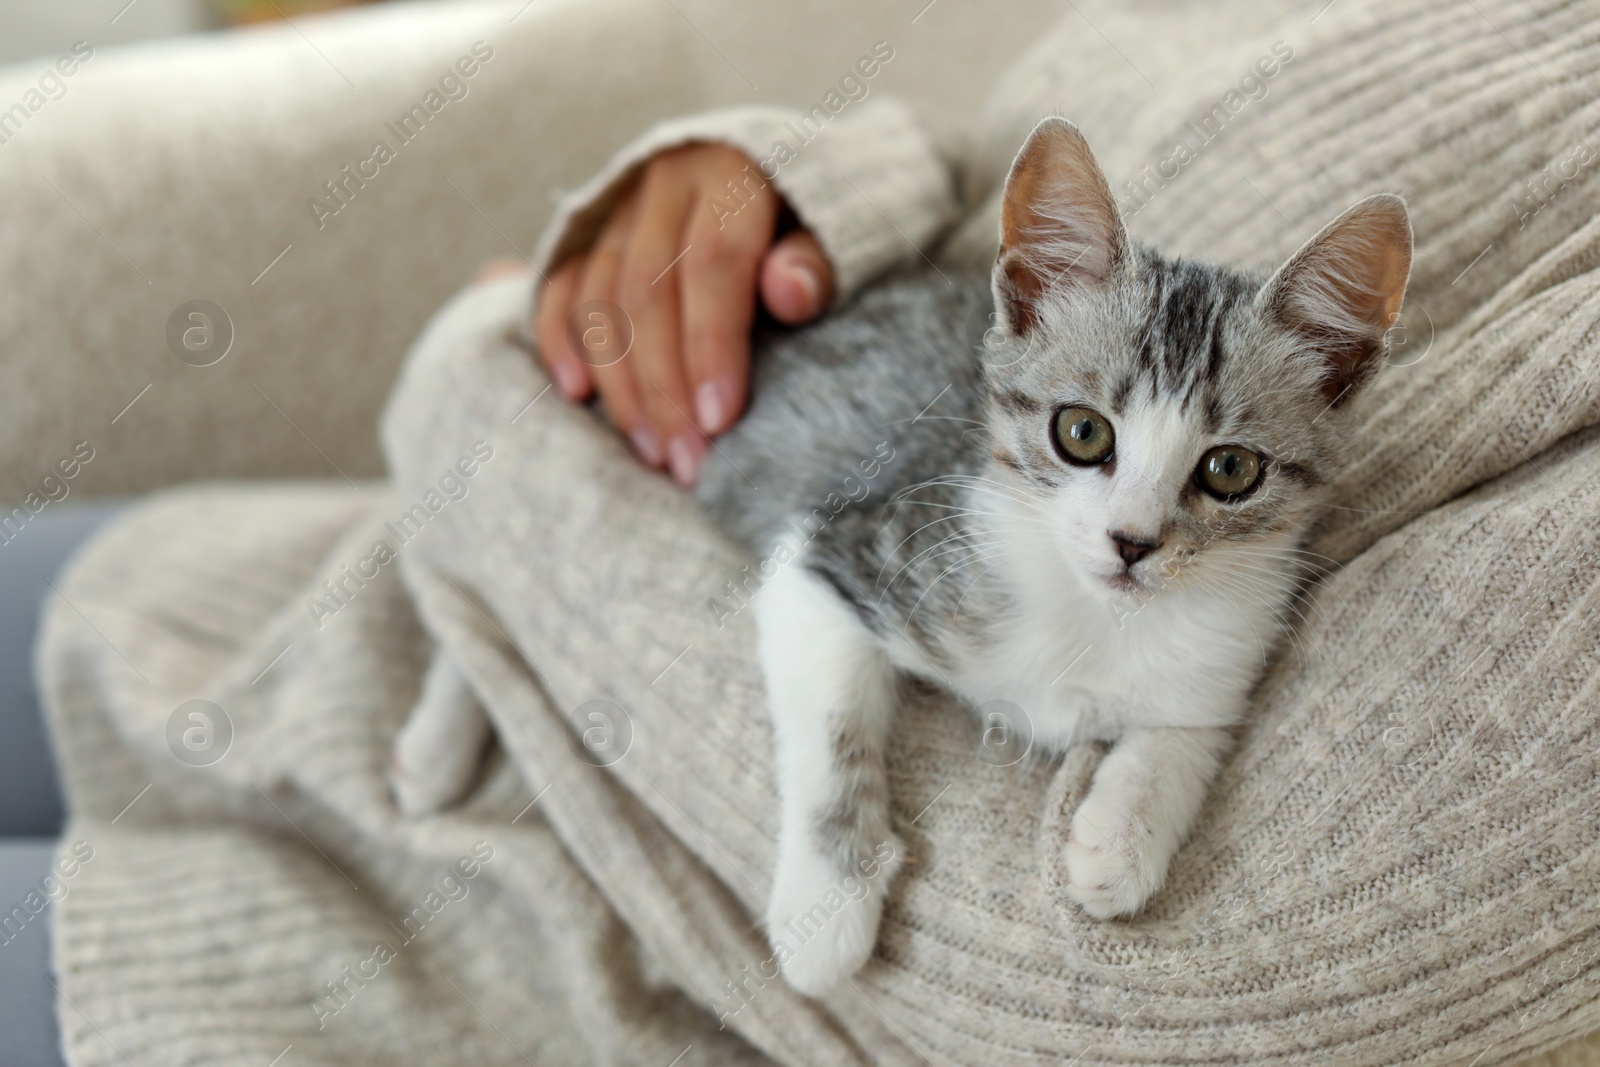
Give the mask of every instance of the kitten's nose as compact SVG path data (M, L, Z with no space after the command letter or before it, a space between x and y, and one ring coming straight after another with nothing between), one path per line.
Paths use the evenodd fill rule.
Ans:
M1119 531L1109 531L1108 533L1125 565L1130 568L1159 547L1162 542Z

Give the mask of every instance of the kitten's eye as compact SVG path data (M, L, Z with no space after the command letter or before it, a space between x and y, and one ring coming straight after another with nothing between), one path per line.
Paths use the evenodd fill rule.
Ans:
M1091 465L1103 463L1110 459L1114 444L1114 436L1110 424L1097 411L1084 407L1066 407L1056 413L1054 427L1055 444L1065 459L1078 465Z
M1216 498L1226 500L1239 498L1253 490L1260 480L1262 464L1260 459L1255 453L1238 446L1224 445L1212 449L1203 456L1196 472L1196 479L1201 488Z

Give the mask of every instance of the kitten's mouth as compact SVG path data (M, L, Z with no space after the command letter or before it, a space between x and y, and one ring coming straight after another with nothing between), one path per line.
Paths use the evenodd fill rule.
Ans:
M1103 580L1109 588L1121 594L1136 595L1146 598L1153 596L1180 580L1180 572L1186 561L1193 556L1181 555L1160 560L1148 558L1129 565L1125 565L1103 576Z
M1131 567L1105 577L1106 584L1113 590L1123 593L1133 593L1142 589L1144 585L1134 573Z

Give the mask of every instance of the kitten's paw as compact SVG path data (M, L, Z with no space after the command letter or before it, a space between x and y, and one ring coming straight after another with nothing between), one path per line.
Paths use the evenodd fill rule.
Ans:
M1062 856L1067 869L1067 894L1093 918L1104 920L1136 913L1160 886L1165 876L1166 860L1160 856L1152 833L1123 804L1098 800L1092 791L1076 811Z
M769 914L769 939L777 956L785 960L780 966L786 982L797 991L810 997L820 997L832 992L863 967L870 957L875 946L882 907L881 898L869 898L847 902L843 910L820 922L817 911L788 913L781 922L776 914Z
M390 789L399 810L407 816L427 815L446 808L463 799L474 783L493 729L465 682L443 655L436 655L425 677L421 695L395 741L388 774Z
M767 915L767 935L788 985L813 998L831 992L867 963L875 946L885 896L901 855L898 841L891 843L888 862L872 863L870 877L860 871L844 873L833 863L816 854L781 859Z
M452 758L444 751L407 758L402 744L397 744L388 769L388 782L397 807L405 816L414 817L432 814L450 807L464 797L474 780L478 757L474 752L470 762Z

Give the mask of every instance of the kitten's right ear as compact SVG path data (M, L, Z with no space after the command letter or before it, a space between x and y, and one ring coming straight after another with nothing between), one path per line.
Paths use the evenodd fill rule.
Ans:
M1036 326L1040 299L1052 287L1105 286L1130 267L1128 238L1107 181L1078 127L1054 115L1037 124L1012 165L1003 194L999 251L992 282L997 308L1014 335L1025 336Z

